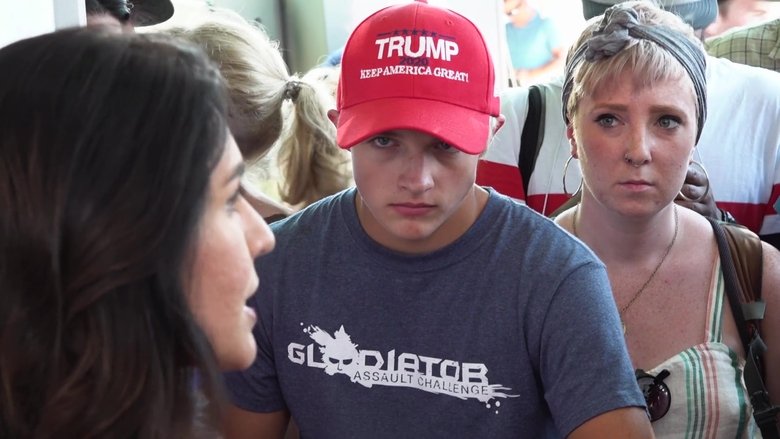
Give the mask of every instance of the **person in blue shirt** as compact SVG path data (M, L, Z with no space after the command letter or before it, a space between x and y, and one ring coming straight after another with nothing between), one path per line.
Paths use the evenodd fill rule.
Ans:
M506 25L506 38L515 77L521 84L529 84L537 82L545 78L552 73L561 73L565 52L559 33L551 19L542 16L536 8L526 0L504 0L504 10L509 19Z

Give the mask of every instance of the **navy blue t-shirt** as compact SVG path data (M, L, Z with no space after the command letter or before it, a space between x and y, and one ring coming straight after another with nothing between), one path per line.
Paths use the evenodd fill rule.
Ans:
M228 389L238 407L258 413L289 409L304 437L331 438L368 437L561 438L592 417L621 407L645 405L632 371L605 268L583 244L545 218L492 190L485 208L471 228L451 245L429 254L412 256L393 252L377 244L363 230L355 212L354 188L326 199L272 226L278 241L274 253L257 260L261 286L253 301L260 319L255 334L259 348L257 361L245 372L226 374Z

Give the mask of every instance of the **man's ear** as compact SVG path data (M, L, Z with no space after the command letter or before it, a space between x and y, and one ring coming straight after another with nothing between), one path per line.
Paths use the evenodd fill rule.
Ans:
M338 127L338 123L340 112L334 109L330 109L332 110L328 110L327 115L328 119L334 124L334 126Z
M574 135L574 130L572 124L568 124L566 130L566 135L569 141L571 148L570 153L574 158L578 158L577 149L577 144L576 139Z
M494 126L493 125L492 135L495 136L498 131L505 123L506 119L504 115L503 114L499 114L499 115L496 119Z

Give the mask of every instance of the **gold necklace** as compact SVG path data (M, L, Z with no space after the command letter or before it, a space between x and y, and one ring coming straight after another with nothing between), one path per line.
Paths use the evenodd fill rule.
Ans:
M675 227L673 237L670 243L667 247L664 254L648 278L633 296L627 304L620 308L619 313L623 331L624 335L626 331L626 326L623 319L624 314L642 294L654 278L662 265L670 253L677 239L679 228L679 220L677 206L673 205ZM572 232L575 237L579 238L577 231L577 223L580 206L578 203L573 215L572 226Z

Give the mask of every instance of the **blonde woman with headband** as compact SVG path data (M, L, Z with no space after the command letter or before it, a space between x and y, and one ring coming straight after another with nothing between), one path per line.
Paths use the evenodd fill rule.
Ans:
M319 77L319 73L302 77L290 74L276 42L272 41L264 30L229 10L213 10L201 22L192 28L179 28L168 31L201 46L218 66L228 85L231 100L230 127L247 161L255 161L266 156L274 145L278 144L278 161L282 169L281 200L298 209L352 185L348 154L336 146L334 128L327 118L328 102L332 101L332 92ZM278 205L276 214L290 212Z
M587 244L606 265L633 365L645 394L654 431L658 438L704 437L709 438L753 438L757 431L742 375L746 357L724 291L721 263L712 226L704 217L673 202L681 188L706 118L705 56L700 44L679 28L685 25L676 17L646 2L626 2L612 7L583 33L580 45L567 61L562 100L572 158L578 160L583 175L582 202L559 215L555 221ZM764 243L763 290L766 309L761 331L769 349L764 356L767 386L771 395L780 395L780 252ZM666 21L680 26L651 24L660 13L670 15Z

